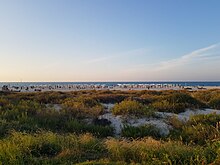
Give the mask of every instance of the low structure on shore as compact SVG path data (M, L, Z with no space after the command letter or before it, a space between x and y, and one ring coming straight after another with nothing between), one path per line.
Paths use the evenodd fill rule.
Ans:
M48 85L32 85L22 86L18 86L12 85L14 86L3 85L2 87L2 91L22 92L26 92L55 91L64 91L62 92L69 91L89 90L182 90L193 91L210 89L202 86L186 86L178 84L139 84L127 83L125 84L108 85L104 84L64 84L58 85L60 84Z
M7 85L5 85L2 87L2 91L7 92L9 91L9 89Z

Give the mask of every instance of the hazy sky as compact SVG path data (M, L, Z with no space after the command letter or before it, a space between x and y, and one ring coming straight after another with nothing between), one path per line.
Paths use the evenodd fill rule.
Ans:
M0 81L135 81L196 80L220 80L220 0L0 0Z

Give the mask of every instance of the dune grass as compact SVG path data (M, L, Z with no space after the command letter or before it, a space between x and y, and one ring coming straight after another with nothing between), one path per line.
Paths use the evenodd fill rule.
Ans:
M197 164L220 164L220 115L214 114L193 116L189 120L184 122L172 117L167 121L173 128L169 135L165 137L160 137L159 130L153 126L149 125L136 127L130 126L123 127L121 137L114 137L114 130L111 126L105 125L98 125L92 121L105 111L101 103L116 103L112 110L115 116L121 115L124 116L129 115L137 117L144 117L149 118L154 117L155 111L162 111L179 113L183 111L187 108L193 109L206 107L219 109L220 103L219 90L208 90L189 93L185 91L86 91L66 92L18 93L0 93L0 164L6 165L41 164L115 164L121 165L126 164L172 164L176 165ZM61 107L59 110L46 106L49 104L57 104Z

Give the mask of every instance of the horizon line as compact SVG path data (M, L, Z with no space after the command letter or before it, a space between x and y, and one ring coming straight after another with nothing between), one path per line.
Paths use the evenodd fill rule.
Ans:
M123 82L131 82L129 83L136 82L220 82L220 80L131 80L133 81L129 80L112 80L110 81L21 81L23 82L19 81L0 81L0 83L85 83L89 82L91 83L95 83L102 82L100 83L106 82L106 83Z

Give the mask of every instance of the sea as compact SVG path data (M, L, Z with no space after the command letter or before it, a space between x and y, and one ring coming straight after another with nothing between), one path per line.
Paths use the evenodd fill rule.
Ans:
M186 81L188 82L180 81L175 81L171 82L170 80L169 82L163 81L165 82L159 81L153 81L141 82L137 81L139 82L0 82L0 87L5 86L3 85L12 86L19 86L17 87L26 86L24 87L33 86L49 86L62 85L60 86L67 85L98 85L115 86L121 84L156 84L177 84L183 86L220 86L220 81L197 81L199 82L193 81Z

